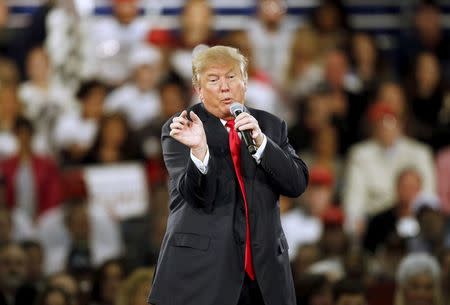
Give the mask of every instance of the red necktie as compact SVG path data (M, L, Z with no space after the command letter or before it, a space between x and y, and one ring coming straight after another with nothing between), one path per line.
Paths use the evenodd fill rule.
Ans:
M246 240L245 249L244 268L249 277L254 280L255 276L254 272L251 252L250 241L250 231L248 211L248 207L247 203L243 177L242 178L240 163L240 146L241 142L237 132L234 127L235 124L234 119L226 122L226 127L230 128L229 133L229 144L235 170L243 197L244 201L245 212L246 220Z

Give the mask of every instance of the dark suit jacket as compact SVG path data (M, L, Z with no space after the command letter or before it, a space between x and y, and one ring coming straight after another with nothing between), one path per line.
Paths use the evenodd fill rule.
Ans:
M219 119L209 114L200 103L191 108L203 122L210 154L207 175L201 174L191 159L189 148L170 137L170 120L162 127L162 142L164 159L169 173L170 211L166 233L163 240L155 274L153 286L148 302L157 305L232 305L237 304L244 278L245 216L243 201L235 173L229 148L227 131ZM288 247L281 225L278 199L280 195L297 197L306 189L308 173L306 165L299 158L288 142L286 124L274 116L264 111L250 109L250 113L258 120L262 132L267 136L268 141L259 166L246 150L245 145L241 145L241 169L243 174L250 219L251 244L255 274L266 305L295 305L295 293L287 251Z

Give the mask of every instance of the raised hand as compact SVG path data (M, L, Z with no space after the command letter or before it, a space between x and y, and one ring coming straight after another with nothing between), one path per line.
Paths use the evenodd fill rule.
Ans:
M177 117L175 117L170 125L171 130L170 134L174 139L187 146L191 149L194 156L203 161L207 151L207 144L206 137L202 122L198 116L194 112L190 111L191 122L187 117L187 111L185 110Z

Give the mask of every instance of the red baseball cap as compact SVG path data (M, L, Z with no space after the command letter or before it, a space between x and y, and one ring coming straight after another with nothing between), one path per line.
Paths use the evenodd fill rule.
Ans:
M330 169L323 167L315 166L317 167L312 167L309 172L309 184L314 185L321 185L332 186L334 182L334 178L333 174Z
M397 113L395 111L390 105L383 101L378 101L370 106L368 110L368 119L370 123L374 123L377 122L387 116L393 117L393 118L397 119L398 117Z

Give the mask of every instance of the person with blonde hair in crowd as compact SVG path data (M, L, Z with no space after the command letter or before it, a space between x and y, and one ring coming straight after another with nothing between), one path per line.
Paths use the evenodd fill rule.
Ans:
M139 268L129 275L122 284L118 293L117 298L115 305L147 305L146 299L148 295L149 286L153 279L154 268L150 267L148 268Z
M437 260L431 255L423 253L412 253L405 257L401 262L397 271L397 290L394 305L420 305L424 304L431 305L443 305L442 299L440 267Z

